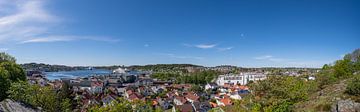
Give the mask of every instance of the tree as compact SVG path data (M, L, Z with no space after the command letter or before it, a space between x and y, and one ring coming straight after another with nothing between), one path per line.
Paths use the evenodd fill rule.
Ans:
M10 55L4 52L1 52L0 55L0 63L3 62L11 62L15 63L16 61L16 59Z
M197 85L192 85L190 89L192 91L196 92L200 92L204 91L201 86Z
M20 81L25 81L26 79L25 71L17 64L13 62L2 62L1 64L0 62L0 66L4 67L9 73L9 78L10 80L15 82Z
M323 65L322 69L325 70L329 69L331 67L327 64L326 64L324 65Z
M2 52L1 54L0 52L0 101L6 99L8 94L6 93L10 87L11 84L9 83L14 82L26 80L26 78L24 70L18 65L14 62L16 61L15 58L7 54Z
M335 65L333 67L335 76L338 78L344 78L349 76L352 75L353 71L352 70L353 67L351 61L352 60L346 59L342 60L340 60L336 61Z
M3 99L7 98L7 93L5 92L9 89L10 85L9 75L8 71L4 68L0 66L0 101L5 100Z

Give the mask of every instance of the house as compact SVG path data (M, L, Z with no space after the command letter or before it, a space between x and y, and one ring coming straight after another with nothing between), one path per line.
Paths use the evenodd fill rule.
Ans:
M91 81L85 80L71 80L73 79L69 80L63 79L61 80L66 83L66 82L70 85L68 86L72 86L74 90L78 91L83 90L91 90Z
M242 99L240 95L238 94L232 94L231 93L230 98L236 100L241 100Z
M227 106L232 105L232 102L230 98L223 98L221 99L216 101L218 106Z
M171 91L167 93L166 92L166 96L169 98L175 98L176 94L174 91Z
M42 77L27 77L28 82L31 84L37 84L41 86L45 86L49 83L47 83L47 79L46 79Z
M186 91L190 89L191 87L191 85L189 84L174 84L173 83L172 88L179 90L183 90Z
M148 96L153 94L151 89L150 88L145 86L146 87L140 87L136 90L138 90L138 93L140 93L144 96Z
M126 92L126 87L124 86L119 86L121 87L117 87L117 92L119 96L123 96Z
M91 82L91 90L93 94L103 93L101 92L103 92L103 88L104 86L103 82L99 81L94 81L96 82Z
M135 82L135 86L141 86L152 85L153 84L153 80L149 78L144 78L146 79L140 79Z
M198 96L192 92L187 92L185 96L186 99L190 102L194 102L199 100L199 96Z
M174 106L173 108L173 112L177 112L175 111L178 110L181 112L193 112L193 109L192 104L188 103L186 103L186 104Z
M166 90L164 90L164 89L158 86L152 86L151 89L153 93L161 93Z
M134 93L133 90L127 90L125 93L125 97L129 98L130 95Z
M26 71L26 76L29 77L39 77L43 78L46 76L40 71Z
M177 95L174 99L174 104L177 105L182 105L186 103L187 101L184 97L178 96Z
M165 110L170 109L171 105L170 106L170 101L165 99L159 98L158 97L157 101L162 109Z
M205 90L214 89L218 87L219 86L215 83L209 83L205 85Z
M195 112L209 112L207 111L211 110L211 105L207 102L193 102L192 105L194 109Z
M111 86L121 86L123 82L120 78L109 78L107 79L106 80L107 84Z
M137 93L133 93L129 95L128 99L129 101L142 100L143 98L144 97Z
M114 95L108 94L110 95L107 95L103 98L101 100L103 104L104 105L108 105L112 103L114 101L116 101L116 95Z
M211 102L208 103L210 104L212 108L214 108L218 107L217 103Z

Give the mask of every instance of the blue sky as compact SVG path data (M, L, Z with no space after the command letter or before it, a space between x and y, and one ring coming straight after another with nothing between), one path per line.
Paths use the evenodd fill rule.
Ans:
M356 0L110 0L102 1L76 0L0 0L0 51L5 51L16 57L19 63L38 62L53 64L78 65L124 65L168 63L187 63L211 66L228 64L246 67L320 67L324 64L330 63L355 49L360 47L360 1Z

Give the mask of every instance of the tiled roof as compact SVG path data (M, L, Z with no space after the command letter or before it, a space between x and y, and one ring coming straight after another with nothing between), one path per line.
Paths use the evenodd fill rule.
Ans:
M195 96L193 93L189 92L186 96L185 94L185 97L191 100L196 101L199 99L199 96Z
M224 99L220 99L220 102L224 103L225 106L230 105L232 105L231 99L229 98L222 98Z
M186 99L184 97L178 96L174 98L178 100L182 103L185 103L186 101Z
M192 112L193 110L192 105L188 103L189 104L179 105L175 107L180 110L182 112Z

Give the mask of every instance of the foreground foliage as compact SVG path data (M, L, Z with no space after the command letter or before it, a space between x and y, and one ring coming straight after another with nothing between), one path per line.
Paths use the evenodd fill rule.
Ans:
M298 77L282 76L272 76L268 78L268 79L251 84L250 86L253 90L253 96L251 97L253 102L242 102L245 104L252 110L267 111L276 111L274 112L290 111L293 105L296 103L307 100L311 92L316 91L317 87L315 82L313 81L308 81ZM241 106L241 103L240 105L237 106Z
M360 96L360 76L357 76L353 78L348 84L346 88L346 91L344 91L348 94L356 96Z
M16 59L10 55L9 55L5 53L0 53L0 101L1 101L7 98L8 94L5 92L10 88L10 84L13 82L23 81L26 80L25 72L24 71L19 65L15 63Z
M133 101L131 102L123 98L120 98L116 100L118 101L113 101L112 104L105 106L100 107L96 106L93 107L88 110L91 112L160 112L163 110L159 109L153 109L151 105L151 103L142 101L140 100Z
M55 112L67 112L71 111L71 100L65 96L62 95L62 91L56 92L58 91L56 91L50 87L41 87L38 85L30 85L30 84L26 82L20 81L21 82L12 83L9 92L8 90L9 98L10 98L14 100L22 102L26 104L28 104L34 107L41 107L44 111Z

